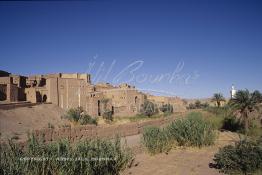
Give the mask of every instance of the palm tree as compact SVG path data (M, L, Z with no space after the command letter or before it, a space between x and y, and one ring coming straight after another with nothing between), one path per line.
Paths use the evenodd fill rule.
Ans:
M212 98L212 101L215 101L217 103L218 109L221 105L221 102L224 101L225 101L225 99L221 93L215 93Z
M250 113L256 110L259 110L258 104L262 102L262 96L260 92L259 91L255 91L252 93L250 93L247 89L245 90L239 90L235 95L235 97L230 100L229 104L233 109L234 110L240 112L242 120L243 120L245 129L245 132L247 132L249 128L249 117Z

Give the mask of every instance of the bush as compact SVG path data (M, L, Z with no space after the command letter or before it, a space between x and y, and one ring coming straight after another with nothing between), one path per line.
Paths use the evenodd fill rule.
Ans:
M153 103L149 101L144 101L146 102L142 105L141 114L149 117L153 115L158 113L159 112L157 106Z
M229 115L231 115L231 111L229 106L228 105L224 105L224 106L217 108L219 107L211 107L211 106L205 109L205 110L218 116L225 117Z
M82 112L84 112L82 107L77 107L79 108L72 108L68 110L64 116L61 117L67 119L71 121L78 122L78 121L80 118Z
M169 104L165 104L163 105L158 109L161 111L166 114L166 113L169 114L173 113L173 106Z
M218 153L216 153L214 157L214 161L216 162L216 167L220 169L220 173L221 172L228 174L241 174L239 173L246 174L253 173L257 171L261 171L262 169L262 144L261 140L257 141L251 141L244 139L246 140L241 140L238 142L236 142L234 146L230 145L224 147L220 149Z
M102 115L104 119L105 119L109 121L113 121L113 112L109 110L105 110Z
M92 124L97 125L97 118L93 118L89 115L88 114L85 114L81 115L81 116L78 121L81 125Z
M133 160L133 156L129 149L121 145L120 138L117 138L113 141L97 139L93 140L86 140L75 144L74 146L70 145L68 141L62 141L49 144L44 144L38 141L33 137L29 139L29 140L24 149L10 141L8 145L0 145L1 152L0 167L0 174L6 175L9 174L19 175L34 174L53 175L60 174L77 175L84 174L95 175L110 174L114 175L117 174L126 167Z
M209 104L207 102L203 103L202 104L200 100L196 100L195 103L190 103L187 107L187 109L201 109L209 107Z
M90 124L94 124L97 125L97 119L90 116L84 111L82 107L77 107L79 108L72 108L68 110L64 116L62 116L62 118L67 119L73 122L77 122L82 125Z
M212 115L209 120L213 123L214 123L215 127L220 130L220 129L225 130L231 131L234 132L240 132L242 131L244 127L240 120L236 118L236 117L232 115L232 111L231 111L229 106L225 105L227 106L219 107L221 108L215 107L210 107L205 110L209 112L214 115Z
M152 127L146 127L143 132L142 138L142 142L147 149L150 154L155 154L169 151L171 149L173 140L170 139L167 131L165 130L167 129L161 129L156 127Z
M180 146L198 146L198 147L210 145L214 144L215 139L216 137L216 133L212 124L207 121L203 119L201 113L190 113L186 118L180 119L175 120L172 124L168 126L169 133L170 133L173 138L177 141Z
M239 131L241 131L244 127L242 123L241 125L241 123L236 117L232 116L228 116L224 118L223 123L222 129L223 129L234 132Z
M216 133L211 124L207 121L202 118L201 113L192 113L184 119L178 119L171 124L162 129L157 127L148 127L144 129L142 137L142 142L148 151L149 153L153 154L165 152L169 151L176 142L181 146L196 146L200 147L214 144L215 139L216 137Z

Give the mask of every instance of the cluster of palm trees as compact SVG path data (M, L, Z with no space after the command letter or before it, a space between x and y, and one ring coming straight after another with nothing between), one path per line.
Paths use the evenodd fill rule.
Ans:
M261 105L262 101L262 95L259 91L249 92L249 90L245 89L247 90L241 90L237 91L234 97L235 98L231 98L228 103L231 108L234 112L239 112L244 123L245 131L246 132L248 131L249 127L249 119L250 113L254 112L259 110L259 105ZM222 94L220 93L215 93L213 96L212 101L215 101L217 104L218 109L221 105L221 102L226 101Z

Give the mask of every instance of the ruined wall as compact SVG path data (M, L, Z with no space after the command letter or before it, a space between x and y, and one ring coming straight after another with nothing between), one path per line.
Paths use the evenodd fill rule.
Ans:
M32 103L36 103L37 102L37 98L36 89L34 88L25 88L26 100L27 101L31 102Z
M148 126L162 126L167 124L170 123L175 120L175 117L169 117L167 118L162 118L148 121L140 122L136 122L119 125L101 126L88 125L76 127L77 128L61 128L56 130L54 129L49 129L37 130L33 132L38 139L44 139L45 142L48 142L57 141L61 139L68 139L73 142L76 141L83 139L98 138L112 138L118 135L123 137L126 136L136 135L142 133L143 129L144 128Z
M175 112L181 112L186 111L186 106L183 101L183 100L178 97L171 97L161 96L147 95L147 99L150 101L151 101L156 104L157 104L158 108L159 107L165 104L169 104L173 106L174 113Z
M27 84L26 81L27 83L27 78L23 76L17 75L15 75L11 74L10 77L12 77L13 81L13 85L14 84L21 88L25 88Z
M95 90L98 91L103 91L107 90L116 89L115 87L108 83L99 83L95 85Z
M112 106L114 107L115 115L116 116L129 116L137 114L140 110L141 104L145 103L144 102L144 98L145 98L143 94L134 89L132 89L126 88L128 89L116 88L118 89L108 90L104 92L106 98L111 99L112 101Z
M12 102L13 101L18 101L18 87L16 85L12 84L7 84L7 90L6 92L7 100Z
M0 77L0 84L2 88L1 93L2 98L1 96L2 102L4 98L6 101L15 102L13 101L18 101L19 99L19 87L18 89L17 85L13 84L13 77Z
M0 77L0 84L11 84L13 81L12 77Z

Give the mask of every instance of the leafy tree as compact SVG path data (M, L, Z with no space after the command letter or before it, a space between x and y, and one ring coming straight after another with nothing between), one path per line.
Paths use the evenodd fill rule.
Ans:
M221 93L215 93L212 98L212 101L215 101L217 104L218 109L221 105L221 102L224 101L225 101L225 99Z
M249 117L251 112L259 110L258 106L261 101L261 94L259 91L255 91L252 93L250 93L247 89L245 90L238 90L234 98L231 99L229 103L231 107L232 107L234 111L240 112L241 116L242 119L244 123L245 130L246 134L249 128Z

